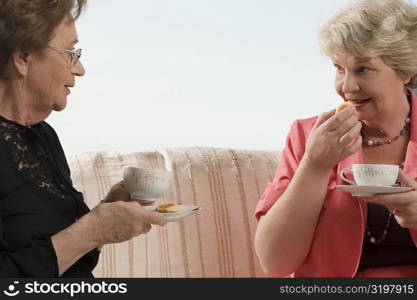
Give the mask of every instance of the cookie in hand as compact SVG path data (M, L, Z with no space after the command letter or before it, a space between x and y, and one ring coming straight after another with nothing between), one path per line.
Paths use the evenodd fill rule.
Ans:
M346 101L340 105L336 108L336 113L337 113L347 108L352 106L353 105L349 102L351 101Z

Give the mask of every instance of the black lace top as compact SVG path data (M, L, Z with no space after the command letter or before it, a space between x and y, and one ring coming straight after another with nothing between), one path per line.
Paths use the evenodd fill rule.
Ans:
M68 165L58 137L52 127L45 122L27 127L0 117L0 277L58 277L58 267L55 252L51 242L51 236L69 226L84 214L88 213L89 209L84 202L82 194L73 188ZM97 263L99 254L97 250L93 250L80 259L61 276L66 277L93 277L91 272Z

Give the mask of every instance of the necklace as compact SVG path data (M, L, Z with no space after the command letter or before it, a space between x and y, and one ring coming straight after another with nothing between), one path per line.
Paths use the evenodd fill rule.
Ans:
M368 236L370 244L378 244L385 239L388 233L388 231L390 227L394 213L388 210L389 212L387 219L382 235L378 238L375 237L372 233L368 224L366 227L366 235ZM404 167L405 162L403 162L400 164L400 168L403 169Z
M404 125L399 134L393 137L389 138L386 139L382 141L378 141L372 140L368 138L363 138L363 145L366 146L370 146L372 147L379 146L387 144L390 144L397 140L400 136L404 136L409 134L410 130L410 124L411 120L407 117L405 120ZM379 129L378 128L378 132L385 136L387 136L386 135L383 130ZM367 125L366 124L362 122L363 125L367 127Z
M378 244L385 239L388 233L389 228L391 224L391 222L393 215L390 211L385 226L383 233L380 238L375 238L370 230L370 228L367 224L366 229L366 233L369 239L369 242L372 244Z

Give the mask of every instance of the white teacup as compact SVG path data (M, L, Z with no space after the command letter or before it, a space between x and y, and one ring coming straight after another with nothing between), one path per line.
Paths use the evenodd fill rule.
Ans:
M161 170L147 169L134 167L126 167L123 171L123 177L126 188L130 195L132 199L154 201L165 193L169 187L171 176L170 172L165 171Z
M346 168L339 172L339 177L343 180L353 185L372 186L390 186L395 184L398 178L399 166L397 165L370 164L353 164L352 169ZM345 173L349 173L353 174L354 181L350 180L345 177Z

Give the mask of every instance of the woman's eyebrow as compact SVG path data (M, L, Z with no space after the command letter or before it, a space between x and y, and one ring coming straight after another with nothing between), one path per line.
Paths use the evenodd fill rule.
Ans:
M357 58L356 60L355 58L355 62L356 64L365 63L369 63L371 60L371 58Z
M69 46L73 46L79 42L79 40L77 39L75 40L74 40L67 45Z

